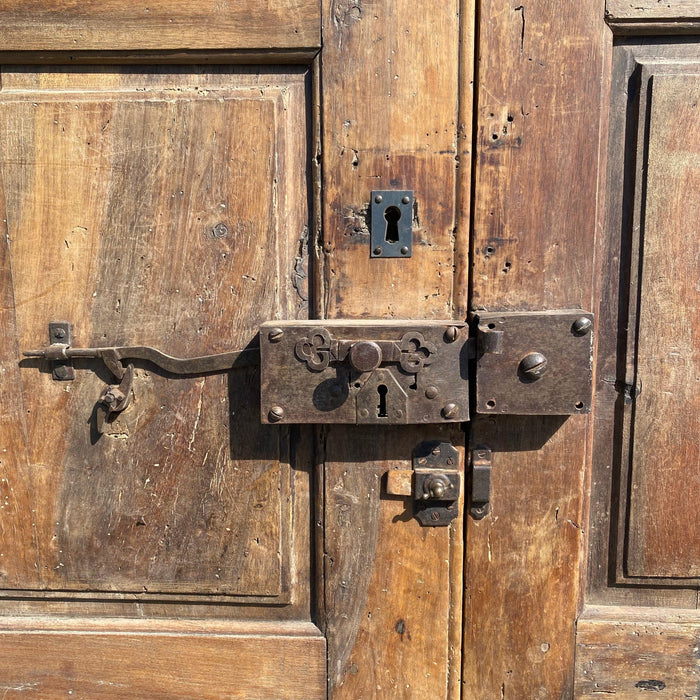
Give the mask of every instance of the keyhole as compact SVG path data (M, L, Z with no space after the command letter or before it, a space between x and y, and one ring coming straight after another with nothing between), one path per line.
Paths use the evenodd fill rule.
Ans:
M399 239L398 223L402 215L402 214L398 207L394 206L388 206L384 212L384 217L386 221L385 241L389 243L397 243Z
M378 412L377 414L379 418L387 417L387 403L386 398L388 391L387 386L382 384L377 387L379 397Z

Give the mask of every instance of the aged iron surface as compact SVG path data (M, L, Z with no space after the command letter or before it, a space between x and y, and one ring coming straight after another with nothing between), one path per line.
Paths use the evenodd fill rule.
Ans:
M54 346L70 345L72 341L72 328L70 322L51 322L49 325L49 342ZM57 359L52 364L52 376L54 380L61 381L65 381L74 379L74 370L69 360L65 359Z
M457 517L461 483L459 453L453 445L447 442L426 441L416 447L413 454L414 475L413 480L414 514L423 526L445 526Z
M467 324L448 321L404 321L326 321L278 322L262 325L260 335L261 373L261 414L263 422L391 424L440 423L469 420L469 391L467 367L469 352Z
M476 316L477 328L476 411L480 413L529 415L563 415L590 412L592 387L592 329L593 315L579 310L493 313L480 313Z
M375 191L371 192L370 255L374 258L409 258L412 254L413 191L390 191Z
M491 461L491 449L484 445L479 445L472 451L471 470L471 490L470 513L474 519L481 519L487 515L490 509L491 475L492 462Z

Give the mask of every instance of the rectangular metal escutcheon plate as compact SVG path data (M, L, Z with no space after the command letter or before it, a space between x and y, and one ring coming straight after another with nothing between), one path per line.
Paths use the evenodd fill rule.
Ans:
M261 376L261 419L268 423L312 423L409 424L457 422L469 420L468 352L468 329L465 323L447 321L319 321L269 322L260 327Z

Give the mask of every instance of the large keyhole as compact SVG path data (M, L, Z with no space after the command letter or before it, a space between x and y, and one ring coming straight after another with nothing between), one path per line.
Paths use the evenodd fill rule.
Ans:
M398 223L402 215L398 207L394 206L388 206L384 212L384 217L386 221L385 237L385 241L389 243L397 243L399 240L399 236Z
M379 418L387 417L387 403L386 396L387 398L388 389L386 385L381 384L377 388L379 398L379 402L377 410L377 414Z

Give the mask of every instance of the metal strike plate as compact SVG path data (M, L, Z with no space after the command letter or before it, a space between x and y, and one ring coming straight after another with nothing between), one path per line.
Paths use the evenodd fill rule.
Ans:
M566 415L590 412L592 392L592 340L593 314L576 310L561 311L494 313L478 313L477 318L476 412L480 413L528 415Z
M375 258L407 258L412 256L413 191L386 191L372 191L370 218L370 257Z
M260 334L261 385L261 418L264 423L336 423L384 425L459 422L469 420L468 356L471 348L467 324L448 321L293 321L262 324Z

